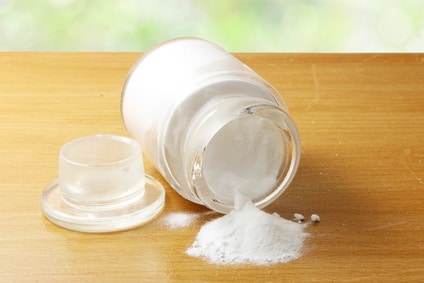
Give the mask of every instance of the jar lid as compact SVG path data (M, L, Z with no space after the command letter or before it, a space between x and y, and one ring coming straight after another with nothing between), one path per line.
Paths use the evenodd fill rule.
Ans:
M141 149L140 145L133 139L112 135L96 135L79 138L71 141L62 146L59 155L59 177L46 187L41 197L41 206L44 214L51 222L68 229L84 232L109 232L129 229L140 225L154 218L164 208L165 196L165 190L159 182L150 176L145 174Z

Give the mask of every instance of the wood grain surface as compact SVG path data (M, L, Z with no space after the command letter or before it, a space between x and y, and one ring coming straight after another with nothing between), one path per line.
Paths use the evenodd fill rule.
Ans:
M57 177L58 150L65 142L78 137L100 133L127 135L120 116L120 93L128 70L141 54L135 53L4 53L0 54L0 277L0 282L152 282L214 282L411 282L424 281L424 54L235 54L276 87L282 94L300 131L303 153L300 168L290 188L276 201L264 210L292 219L293 213L320 214L321 222L306 229L310 235L305 243L302 256L297 261L267 266L241 265L215 265L186 255L184 251L193 241L201 225L218 215L209 215L187 228L171 229L160 223L162 218L172 212L206 212L206 208L183 200L146 160L146 171L158 179L166 188L166 206L160 217L145 225L125 232L100 234L85 234L57 227L42 216L39 199L44 187Z

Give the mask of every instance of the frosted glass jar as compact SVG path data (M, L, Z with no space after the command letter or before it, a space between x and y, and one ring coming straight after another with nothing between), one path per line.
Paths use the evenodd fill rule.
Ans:
M175 190L185 198L219 212L227 213L236 207L238 196L242 195L249 198L259 207L264 207L277 198L290 184L298 168L301 152L298 132L278 91L247 66L217 45L204 40L193 38L182 38L166 42L144 54L132 68L124 85L121 104L123 121L129 133L141 143L145 157L150 160Z

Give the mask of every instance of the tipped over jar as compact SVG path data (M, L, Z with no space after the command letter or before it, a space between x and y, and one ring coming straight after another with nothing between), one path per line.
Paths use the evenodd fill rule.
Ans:
M184 198L222 213L227 213L234 209L240 196L249 199L257 206L262 208L274 201L289 186L298 168L301 152L298 131L278 91L246 65L218 46L210 42L195 38L182 38L166 42L145 53L132 68L124 85L121 104L124 123L128 133L141 143L143 152L172 187Z

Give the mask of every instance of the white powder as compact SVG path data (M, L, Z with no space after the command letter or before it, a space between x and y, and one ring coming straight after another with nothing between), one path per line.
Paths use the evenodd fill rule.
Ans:
M320 216L316 214L312 214L311 217L311 221L314 222L320 222Z
M215 213L214 211L209 211L211 212L199 213L193 213L179 212L171 213L165 216L161 221L161 223L162 223L170 228L174 229L175 228L180 228L187 227L195 223L200 217L208 215Z
M199 232L194 243L186 252L189 256L204 258L213 263L232 264L239 264L248 263L262 265L274 263L282 263L297 259L300 256L303 242L307 235L303 230L305 225L286 220L280 217L276 214L268 214L255 207L252 202L248 202L239 210L235 210L228 214L205 224Z
M298 222L301 222L305 220L305 217L301 214L297 213L293 213L295 214L293 215L295 220Z
M190 213L176 212L178 213L173 213L169 214L162 219L162 223L166 225L171 228L177 228L190 226L192 224L200 217L200 214Z

